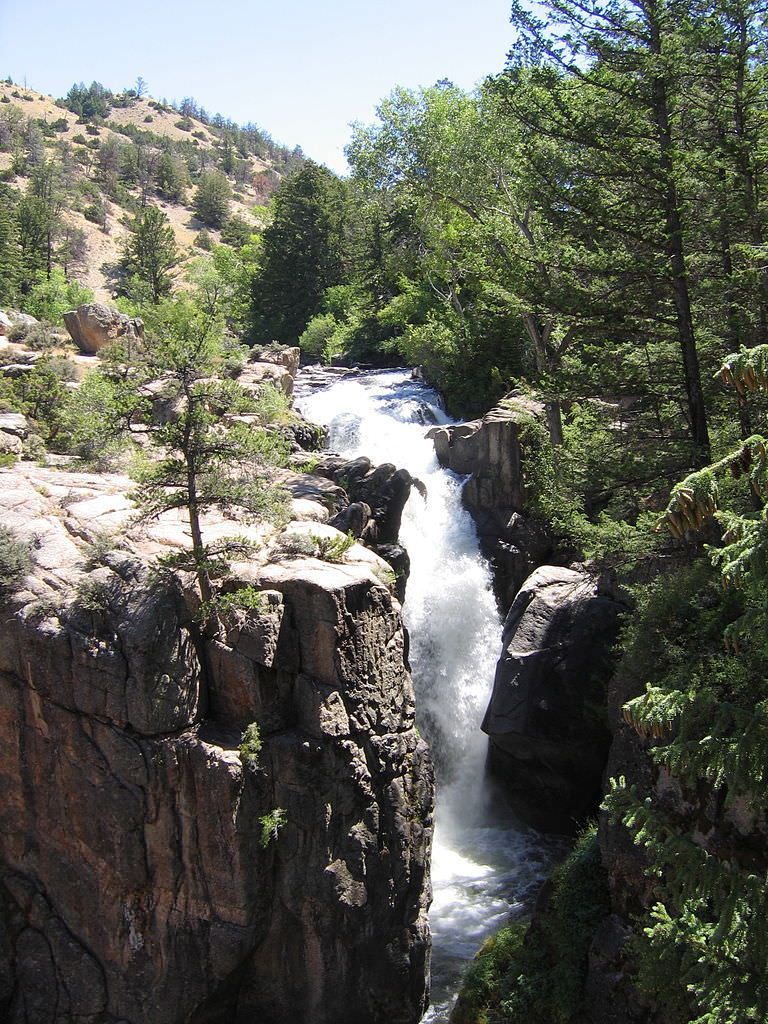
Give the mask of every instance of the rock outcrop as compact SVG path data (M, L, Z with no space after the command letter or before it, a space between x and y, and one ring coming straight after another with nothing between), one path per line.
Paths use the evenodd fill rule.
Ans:
M524 583L510 609L504 625L502 655L498 663L492 696L481 728L490 736L489 760L492 771L503 780L505 792L522 816L541 828L567 831L597 809L610 738L606 717L606 690L611 668L611 648L616 636L621 603L586 572L546 565L536 570Z
M97 354L104 346L118 338L142 338L144 330L143 322L138 318L131 318L115 309L101 303L94 302L85 304L65 313L63 319L68 332L81 352L91 355Z
M283 365L265 361L248 362L237 379L239 385L257 398L266 384L272 385L289 397L293 394L294 378L290 370Z
M542 564L551 553L551 542L545 531L528 517L523 469L523 435L526 425L533 420L544 420L545 410L543 403L513 393L503 400L480 420L433 427L426 434L433 440L437 457L441 465L459 474L468 476L462 494L463 501L476 523L483 552L491 563L498 600L504 611L508 609L521 584L535 567Z
M185 540L182 517L136 527L124 478L60 472L25 465L0 472L0 518L32 544L33 572L0 609L0 1015L11 1024L214 1024L311 1022L315 1024L415 1024L424 1012L429 950L427 921L433 779L428 752L416 731L399 605L377 575L379 558L357 545L341 565L279 555L234 567L232 587L246 582L262 591L261 605L249 614L232 611L216 639L203 639L194 622L195 591L184 579L164 578L152 570L151 556ZM236 529L269 548L264 530L212 519L205 526L211 538ZM263 746L253 757L240 757L243 728L257 722Z
M269 363L281 366L287 369L291 376L295 379L299 369L301 352L299 346L291 346L274 344L267 346L257 346L253 348L250 357L250 361Z

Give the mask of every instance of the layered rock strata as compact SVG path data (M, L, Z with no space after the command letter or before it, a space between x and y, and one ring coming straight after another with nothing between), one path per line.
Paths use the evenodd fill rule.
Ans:
M551 556L551 540L528 514L526 488L523 471L523 437L526 426L535 420L544 421L545 405L532 399L512 394L503 400L482 419L430 428L427 434L433 441L440 464L458 474L468 476L462 494L463 501L476 523L483 552L492 565L497 598L505 613L519 588L531 571Z

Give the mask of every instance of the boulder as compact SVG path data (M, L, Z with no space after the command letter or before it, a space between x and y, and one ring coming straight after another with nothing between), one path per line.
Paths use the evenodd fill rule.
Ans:
M237 382L246 390L257 397L263 389L265 384L271 384L280 390L289 398L293 393L294 377L286 367L269 362L251 362L246 365L238 377Z
M9 455L20 456L23 451L23 447L22 440L17 436L0 429L0 455Z
M15 311L10 311L10 317L13 324L19 324L26 328L30 328L39 324L40 321L32 315L26 313Z
M22 440L27 438L29 431L29 425L25 416L19 413L2 413L0 416L0 431L14 436Z
M13 325L13 321L9 315L4 311L0 309L0 336L6 336Z
M338 456L328 456L317 465L315 472L333 481L345 490L352 502L364 503L371 509L371 518L361 535L364 542L373 545L397 545L403 511L415 481L407 471L386 463L373 467L369 459L362 457L352 460L346 460Z
M482 726L490 738L489 761L492 772L502 780L505 792L518 813L537 827L566 832L597 810L601 793L601 781L610 742L606 709L606 689L612 666L612 652L623 604L586 571L543 565L526 580L515 599L504 622L502 654L498 662L492 695Z
M138 318L131 318L104 304L95 302L82 305L73 310L64 313L64 323L73 341L83 353L92 355L97 353L108 343L120 337L142 338L144 329L143 322Z
M285 367L294 379L298 373L300 360L300 349L296 346L286 346L274 344L270 346L258 346L253 349L249 361L271 363Z

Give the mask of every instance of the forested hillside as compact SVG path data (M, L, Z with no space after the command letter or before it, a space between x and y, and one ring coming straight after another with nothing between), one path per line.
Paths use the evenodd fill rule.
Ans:
M61 289L64 283L76 281L101 300L119 293L140 298L142 275L152 275L146 264L154 262L162 272L182 273L177 269L221 241L239 247L265 222L267 201L283 176L302 163L302 153L279 145L253 123L241 127L219 115L211 116L191 98L175 106L148 97L143 79L134 88L114 94L99 83L73 85L66 96L57 101L7 80L0 87L0 303L46 314L38 294L43 279ZM152 210L144 232L152 251L133 269L123 257L147 211ZM166 228L166 246L162 248L162 228ZM131 283L131 270L140 275Z

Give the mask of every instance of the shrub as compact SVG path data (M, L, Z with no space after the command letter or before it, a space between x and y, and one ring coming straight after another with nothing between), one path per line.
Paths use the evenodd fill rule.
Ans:
M317 547L318 557L326 561L334 563L342 563L345 559L345 554L356 544L356 537L351 533L337 537L333 536L321 536L310 534Z
M35 351L44 352L49 351L60 344L60 339L52 329L50 325L45 323L38 323L30 326L27 330L24 340L27 347Z
M91 576L84 576L76 585L74 589L74 599L78 608L90 613L101 614L108 610L111 591L110 583L102 578L95 578Z
M84 568L89 571L105 565L107 556L116 549L117 545L114 535L105 530L100 530L95 534L93 539L87 546L84 561Z
M240 248L248 243L255 229L243 218L237 215L231 215L224 224L221 230L221 239L222 243L233 246L235 248Z
M14 531L4 526L0 526L0 598L14 591L31 569L31 547L29 543L21 540L17 537Z
M60 268L54 268L49 277L44 274L40 275L27 296L25 302L25 311L41 320L45 320L54 323L62 323L63 313L79 305L93 300L93 293L75 280L68 281Z
M262 424L284 423L291 418L291 407L290 400L279 387L268 383L263 386L254 402L254 410L258 415Z
M220 228L225 222L229 214L229 206L232 193L230 184L226 176L219 171L213 170L202 173L193 202L194 213L205 225L215 228Z
M207 229L203 228L198 233L195 238L194 243L196 247L204 251L208 252L212 251L215 241Z
M9 328L6 335L9 342L16 343L23 341L25 338L29 327L24 322L16 322Z
M331 363L334 357L341 355L347 350L356 329L355 321L345 321L340 319L332 312L318 314L312 319L299 339L299 346L306 355L326 363Z
M256 765L263 744L260 734L258 723L254 722L247 726L244 731L241 743L239 749L240 758L244 766L250 767Z
M281 808L276 808L259 819L261 830L260 843L262 848L266 848L272 840L277 840L280 831L286 823L287 819L286 812Z

